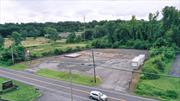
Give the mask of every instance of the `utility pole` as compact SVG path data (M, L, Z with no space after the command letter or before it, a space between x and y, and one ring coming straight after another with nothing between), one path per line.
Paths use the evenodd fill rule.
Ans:
M11 45L11 50L12 62L14 65L14 56L13 49L13 45Z
M69 67L69 71L70 83L70 87L71 97L71 101L73 101L73 97L72 84L72 78L71 67Z
M85 16L83 17L84 23L84 42L85 40Z
M92 57L93 61L94 73L94 81L96 84L96 73L95 66L94 53L93 49L91 49L92 51Z

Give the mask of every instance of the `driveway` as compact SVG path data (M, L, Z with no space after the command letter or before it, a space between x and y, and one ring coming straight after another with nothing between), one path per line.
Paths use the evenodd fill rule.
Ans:
M177 55L172 67L173 67L171 72L170 75L178 77L180 77L180 54Z

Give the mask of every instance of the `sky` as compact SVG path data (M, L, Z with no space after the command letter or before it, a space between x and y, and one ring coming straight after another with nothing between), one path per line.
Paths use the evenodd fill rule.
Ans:
M173 6L180 10L180 0L0 0L0 23L18 23L39 22L48 22L69 21L84 21L84 17L85 17L85 21L88 22L94 20L100 21L101 20L117 20L115 19L127 20L131 19L131 16L134 15L136 16L136 19L141 19L148 20L148 14L151 13L156 13L158 10L161 14L161 10L166 6ZM163 16L161 15L160 14L159 19Z

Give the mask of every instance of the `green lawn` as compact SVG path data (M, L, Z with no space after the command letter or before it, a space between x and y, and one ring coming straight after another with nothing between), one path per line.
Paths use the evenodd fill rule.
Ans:
M36 54L37 56L41 56L42 54L43 53L53 51L54 49L58 49L65 50L67 48L85 47L87 45L87 41L86 43L75 43L69 44L65 43L65 39L58 40L55 42L49 40L49 39L43 37L31 38L33 37L29 37L27 38L25 39L27 40L22 41L22 45L28 49L30 50L31 54ZM9 47L11 44L12 43L10 39L9 38L5 38L5 47Z
M28 68L27 64L25 64L25 62L22 63L17 63L17 64L13 65L12 66L9 66L10 69L14 69L14 70L24 70ZM26 63L27 63L27 62Z
M37 73L38 75L47 77L60 80L68 81L70 80L70 76L68 72L64 72L56 71L48 69L40 69ZM94 86L100 84L101 82L100 78L97 78L97 83L95 83L93 82L94 78L90 76L78 74L72 74L72 82L74 83L90 86Z
M22 41L22 44L24 47L37 46L44 44L48 44L49 40L49 39L42 37L32 38L34 37L30 37L26 38L26 40ZM11 45L12 43L12 42L9 38L5 38L5 47L7 47Z
M5 93L1 95L0 96L4 99L12 101L34 101L40 96L41 96L40 92L36 91L34 87L32 86L27 85L19 82L14 81L12 82L16 85L18 85L19 89ZM0 78L0 85L1 87L1 83L5 81L6 80L8 79Z
M84 47L88 44L82 43L78 43L70 44L58 42L51 44L45 44L37 46L33 47L35 46L31 47L28 47L28 48L32 54L34 54L41 55L42 53L51 51L55 49L59 49L64 50L67 48L73 48L80 47Z
M149 96L160 99L162 101L180 101L180 79L178 78L162 77L160 79L154 80L140 80L138 84L138 89L136 89L137 94L142 95L147 97L151 97ZM169 94L167 94L167 91L175 91L178 95L178 97L176 98L169 97Z
M28 68L27 63L29 62L21 62L23 63L18 63L10 66L2 64L0 64L1 67L4 67L9 69L20 70L24 70Z
M138 82L136 90L135 89L136 94L141 95L148 97L153 97L158 99L162 101L180 101L180 78L176 78L170 77L161 76L159 79L151 80L144 80L142 79ZM171 66L173 62L173 60L166 62L165 73L163 74L168 74L171 69ZM178 93L177 94L178 97L176 98L172 97L175 95L172 92ZM169 92L170 90L170 94Z

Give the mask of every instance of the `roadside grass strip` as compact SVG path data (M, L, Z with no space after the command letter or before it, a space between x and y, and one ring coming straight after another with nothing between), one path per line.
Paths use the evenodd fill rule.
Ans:
M72 81L73 83L89 86L95 86L101 83L101 81L99 77L96 77L96 83L94 83L94 79L93 76L89 76L81 74L77 74L76 72L76 74L72 73L71 75ZM60 80L68 81L69 83L70 79L70 75L69 72L63 72L47 69L39 69L41 70L37 71L37 75L43 76L46 77L55 79Z

